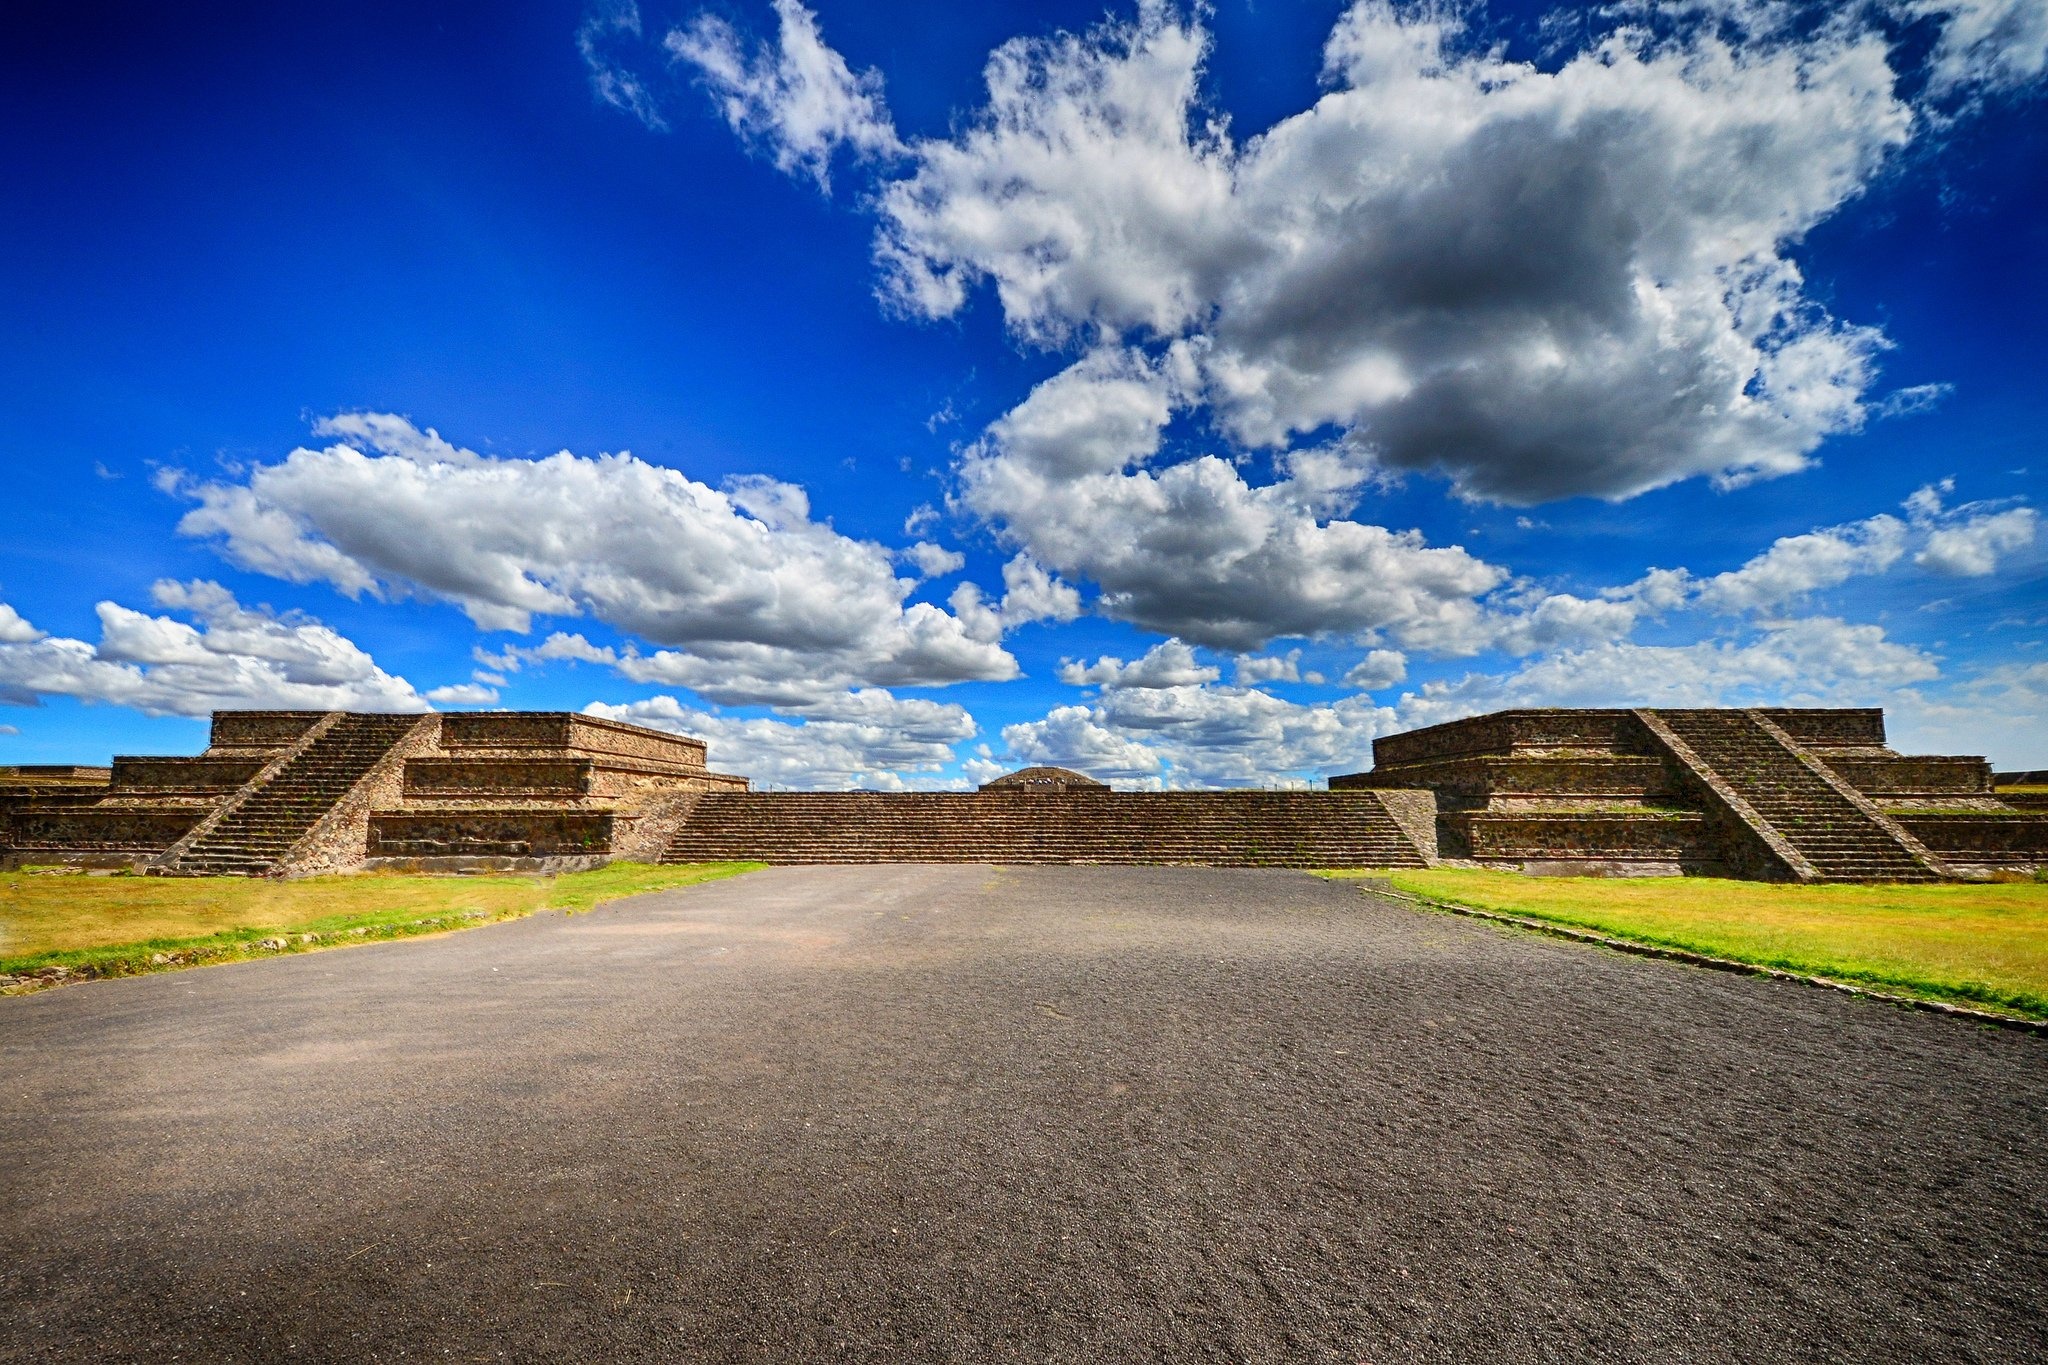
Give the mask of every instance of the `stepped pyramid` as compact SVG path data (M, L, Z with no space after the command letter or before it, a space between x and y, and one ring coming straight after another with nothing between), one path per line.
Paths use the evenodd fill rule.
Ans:
M2048 866L2048 818L2002 798L1982 757L1901 755L1888 748L1880 709L1766 708L1758 709L1534 709L1503 711L1376 740L1372 771L1331 778L1332 790L1419 790L1436 796L1439 852L1453 862L1556 873L1691 874L1802 881L1922 881Z

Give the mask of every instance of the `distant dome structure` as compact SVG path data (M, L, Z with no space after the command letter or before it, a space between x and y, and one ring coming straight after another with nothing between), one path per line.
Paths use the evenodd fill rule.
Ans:
M981 787L982 791L1036 792L1053 794L1085 790L1110 790L1107 784L1070 769L1050 766L1033 766L1017 770L992 780Z

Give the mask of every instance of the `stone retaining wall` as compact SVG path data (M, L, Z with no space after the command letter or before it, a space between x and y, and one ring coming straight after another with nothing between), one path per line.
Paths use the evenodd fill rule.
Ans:
M1813 748L1858 747L1884 748L1886 739L1882 708L1759 708L1759 712L1801 744Z
M1519 748L1563 748L1630 753L1643 752L1643 740L1629 712L1620 710L1531 710L1510 710L1479 718L1451 722L1376 740L1373 746L1375 768L1432 761L1472 754L1508 754Z
M443 748L452 751L480 749L552 749L640 758L698 768L704 767L706 748L701 741L570 712L514 712L510 713L464 713L444 717Z
M1829 768L1858 791L1868 796L1956 794L1960 795L1990 795L1993 789L1989 762L1981 758L1956 756L1839 757L1828 755L1824 757Z
M118 790L151 792L162 791L222 792L236 790L260 771L268 761L263 757L124 757L115 757L111 771L111 785Z
M212 716L209 747L282 749L294 743L327 713L314 711L216 711Z
M609 812L513 811L470 810L432 813L379 812L370 816L367 855L371 858L520 857L598 856L612 852L615 838L630 822Z

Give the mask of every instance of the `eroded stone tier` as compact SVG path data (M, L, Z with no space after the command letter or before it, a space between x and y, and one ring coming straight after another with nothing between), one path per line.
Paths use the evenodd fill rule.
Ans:
M1755 710L1513 710L1379 739L1371 772L1332 777L1331 789L1427 789L1437 797L1439 845L1445 858L1538 871L1711 874L1804 880L1909 880L2037 866L2048 860L2048 822L1999 798L1982 757L1900 756L1888 747L1879 709L1766 708Z
M703 741L568 712L377 716L312 712L246 711L215 713L206 752L193 757L118 757L109 769L0 769L0 859L124 866L164 872L273 874L341 870L381 859L426 867L602 861L621 854L658 855L690 800L705 791L746 790L745 779L709 770Z

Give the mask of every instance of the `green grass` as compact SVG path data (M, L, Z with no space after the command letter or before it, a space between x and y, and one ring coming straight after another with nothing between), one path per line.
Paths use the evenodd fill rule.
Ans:
M54 875L26 871L0 873L0 977L0 992L16 993L59 981L123 975L449 931L555 909L577 911L643 892L693 884L753 870L762 864L744 863L662 866L624 862L557 876L492 875L474 876L361 875L274 881L264 879Z
M1617 937L1933 999L1975 1005L2036 1018L2048 1018L2048 885L2038 883L1911 885L1794 885L1698 878L1551 878L1492 871L1438 869L1386 873L1398 889L1421 897L1587 929Z

